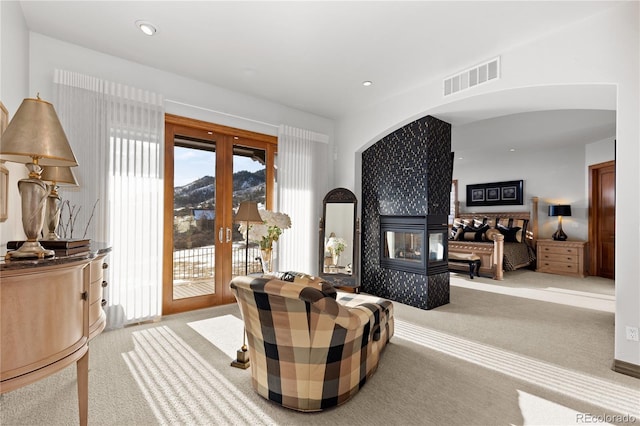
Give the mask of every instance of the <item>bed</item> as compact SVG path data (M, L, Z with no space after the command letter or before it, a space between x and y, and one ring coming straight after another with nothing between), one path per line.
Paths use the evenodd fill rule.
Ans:
M498 212L460 213L453 223L448 243L448 253L467 255L472 254L480 257L481 264L477 272L479 276L487 276L497 280L503 280L505 271L512 271L535 264L535 247L537 239L538 225L537 215L538 207L538 198L534 196L531 200L531 212ZM449 269L457 271L468 271L468 267L458 262L449 262Z

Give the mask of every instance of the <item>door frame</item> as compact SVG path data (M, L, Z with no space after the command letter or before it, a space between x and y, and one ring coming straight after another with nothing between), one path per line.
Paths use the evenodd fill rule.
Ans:
M599 276L599 270L598 266L599 254L597 250L600 240L597 224L600 219L599 214L600 196L599 191L599 170L608 167L614 167L614 174L616 161L612 160L601 163L590 165L588 169L589 177L589 214L588 227L589 259L589 275L595 276Z
M224 171L232 170L233 152L233 145L246 144L265 149L267 158L266 176L267 188L273 189L275 181L275 165L275 156L277 152L277 137L245 130L238 129L194 119L165 113L164 186L163 255L163 284L162 315L182 312L235 302L235 298L227 284L231 280L232 271L231 264L220 262L219 253L231 249L231 242L216 243L223 250L216 253L216 292L213 294L173 300L173 208L174 138L176 133L205 140L216 140L216 153L224 160L216 162L216 195L224 198L223 205L232 206L233 183L230 174ZM216 209L216 227L231 228L233 224L233 214L230 208ZM266 201L268 209L272 207L274 198L273 190L267 190Z

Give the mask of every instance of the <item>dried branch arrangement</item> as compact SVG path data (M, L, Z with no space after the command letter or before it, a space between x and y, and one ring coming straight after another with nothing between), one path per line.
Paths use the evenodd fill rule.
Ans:
M61 211L61 217L57 232L62 239L73 239L76 222L82 207L80 206L70 204L69 199L62 202ZM82 238L85 239L91 222L94 216L96 207L99 201L99 198L94 204L91 213L84 230ZM66 208L66 214L64 213Z

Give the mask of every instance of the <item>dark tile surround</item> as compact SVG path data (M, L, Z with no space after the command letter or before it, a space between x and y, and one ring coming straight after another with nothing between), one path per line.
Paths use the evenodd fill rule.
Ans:
M415 216L448 215L452 174L451 135L451 125L431 116L426 116L407 125L385 137L362 153L362 277L361 281L362 291L424 309L431 309L449 303L449 273L425 275L381 268L380 263L380 215Z

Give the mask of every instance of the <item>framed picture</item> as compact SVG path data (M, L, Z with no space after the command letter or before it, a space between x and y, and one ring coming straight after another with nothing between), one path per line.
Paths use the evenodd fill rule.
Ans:
M481 202L485 200L484 189L479 188L471 191L471 197L472 201L477 202Z
M8 217L8 191L9 171L4 165L4 161L0 161L0 222L6 221ZM0 102L0 134L2 134L8 125L8 112L2 102Z
M8 190L9 172L7 168L5 167L3 162L0 162L0 222L6 221L8 217Z
M499 201L500 199L500 188L496 187L486 188L486 201Z
M481 206L504 205L523 205L523 180L514 181L496 182L491 183L467 185L467 206Z
M502 192L501 197L502 200L515 200L517 196L517 191L515 186L509 186L501 188Z
M7 128L9 120L8 119L8 112L6 108L0 100L0 135Z

